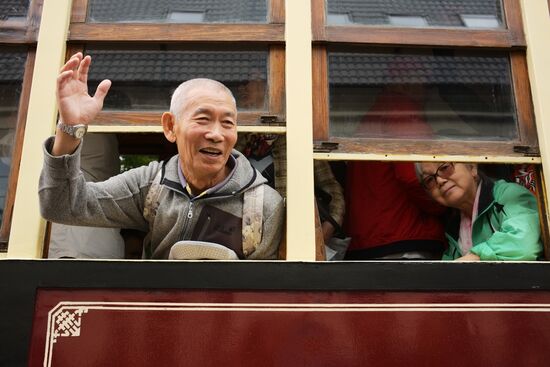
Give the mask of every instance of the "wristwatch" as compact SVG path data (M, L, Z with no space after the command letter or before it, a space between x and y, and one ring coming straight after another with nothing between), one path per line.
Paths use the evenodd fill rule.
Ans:
M58 128L63 132L75 138L80 139L86 134L87 130L87 125L84 124L70 125L60 122L58 122L57 127Z

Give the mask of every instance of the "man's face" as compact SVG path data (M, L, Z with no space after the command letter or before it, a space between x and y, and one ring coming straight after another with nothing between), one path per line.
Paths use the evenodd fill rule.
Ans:
M206 87L197 87L188 92L178 120L175 124L174 130L179 154L183 170L188 180L204 180L217 183L224 179L226 175L225 165L237 140L237 113L234 101L230 95L224 91Z

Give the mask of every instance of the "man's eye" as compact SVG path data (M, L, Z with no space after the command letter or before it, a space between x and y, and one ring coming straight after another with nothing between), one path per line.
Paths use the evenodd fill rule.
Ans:
M234 125L234 122L231 120L223 120L222 123L226 125L232 125L230 126Z

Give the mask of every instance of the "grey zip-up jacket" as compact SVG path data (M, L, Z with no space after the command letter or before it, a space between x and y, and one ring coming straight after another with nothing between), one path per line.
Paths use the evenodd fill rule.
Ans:
M253 259L276 259L284 224L284 203L280 195L266 184L266 180L250 164L242 154L233 149L232 154L236 161L235 171L230 179L214 193L192 198L182 186L178 176L178 157L174 156L164 164L157 162L128 171L98 183L86 182L80 170L80 146L73 154L55 157L49 153L53 142L53 136L44 143L44 163L39 184L40 211L45 219L62 224L136 229L148 233L144 242L144 258L166 259L173 244L180 240L199 240L219 243L234 250L240 258ZM242 250L242 232L243 193L258 185L264 185L263 214L263 232L261 242L253 252L245 256ZM145 203L149 189L159 170L163 171L157 210L150 224L144 215Z

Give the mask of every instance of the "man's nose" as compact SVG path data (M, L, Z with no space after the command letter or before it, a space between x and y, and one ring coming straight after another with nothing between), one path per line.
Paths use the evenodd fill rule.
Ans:
M210 140L214 142L219 142L223 141L224 137L222 133L222 129L221 122L219 121L215 121L214 123L210 125L208 130L205 135L206 139Z

